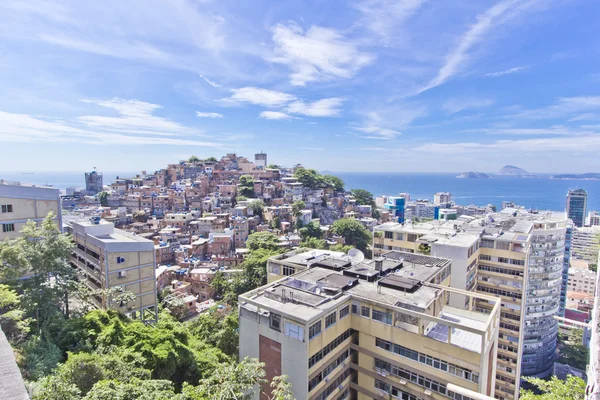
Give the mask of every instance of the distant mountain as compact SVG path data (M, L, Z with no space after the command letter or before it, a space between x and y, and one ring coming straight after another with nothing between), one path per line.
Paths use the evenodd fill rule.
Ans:
M506 165L499 171L497 175L514 176L530 176L533 174L531 174L525 170L515 166L510 165Z
M585 173L581 174L567 174L555 175L550 178L552 179L576 180L600 180L600 173Z
M490 176L484 173L478 172L464 172L456 177L456 178L463 179L481 179L490 178Z

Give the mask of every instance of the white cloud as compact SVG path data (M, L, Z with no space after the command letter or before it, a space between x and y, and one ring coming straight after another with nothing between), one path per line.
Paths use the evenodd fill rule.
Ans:
M576 135L593 134L598 133L598 128L593 126L583 126L580 128L572 128L559 125L556 125L545 128L491 128L467 130L464 132L479 132L487 134L500 135L532 136L551 135Z
M238 89L232 89L231 92L233 93L230 97L219 100L222 104L233 103L248 103L268 107L279 107L297 99L296 97L290 94L254 87L243 87Z
M519 66L517 67L511 68L506 70L489 73L483 75L483 76L488 77L498 77L506 75L511 74L525 70L528 67L524 66Z
M443 65L439 70L436 77L429 81L430 82L416 92L418 94L445 83L448 79L457 74L468 60L470 56L470 52L474 46L485 40L489 32L516 16L522 11L535 2L535 0L502 0L481 14L477 16L476 21L460 38L457 45L452 52L448 54Z
M416 12L428 0L362 0L352 5L363 14L363 18L359 23L382 38L383 44L388 45L393 44L391 33L400 26Z
M478 108L482 108L487 107L494 104L494 100L487 98L454 98L446 101L442 106L443 110L450 114L452 114L468 109Z
M200 75L200 79L201 78L208 84L212 87L215 88L221 88L222 86L222 85L215 82L202 75Z
M285 113L276 111L264 111L259 114L260 118L262 118L272 120L280 120L291 119L295 118Z
M83 116L68 120L4 112L0 112L0 142L54 142L81 143L99 145L105 144L126 145L170 145L220 147L219 143L199 141L192 138L203 133L192 128L152 115L151 113L162 106L135 100L111 99L113 100L81 100L86 103L107 107L116 110L121 117Z
M391 129L382 128L378 126L369 125L369 126L356 127L352 129L362 132L366 134L363 138L371 139L384 140L389 140L393 139L402 134L401 132Z
M561 154L565 158L569 152L596 152L600 151L600 135L581 135L583 136L552 138L526 139L516 140L502 140L489 143L463 142L465 143L430 143L419 146L412 150L429 153L442 154L465 154L469 153L498 152L504 153L517 151L531 153L541 153L556 152Z
M324 117L337 116L341 112L340 107L343 101L341 98L327 98L312 102L296 101L290 104L286 108L287 112L294 114L316 117Z
M197 111L196 114L197 117L204 118L209 118L213 119L218 118L223 118L223 115L219 113L211 112L201 112Z
M588 119L590 111L600 111L600 96L578 96L576 97L567 97L559 98L555 104L542 108L525 110L509 115L510 118L537 119L552 119L567 118L571 116L581 119ZM589 113L582 117L583 113Z
M371 63L374 59L374 55L359 50L356 44L348 40L336 30L317 26L313 26L305 32L301 27L294 23L278 24L273 27L274 54L266 59L272 62L286 65L293 71L291 75L291 84L297 86L304 86L310 82L326 80L334 78L350 78L361 69Z

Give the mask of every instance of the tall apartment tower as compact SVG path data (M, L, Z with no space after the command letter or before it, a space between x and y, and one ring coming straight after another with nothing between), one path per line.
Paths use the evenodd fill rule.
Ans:
M391 216L393 217L396 222L400 223L404 223L405 217L406 198L402 196L398 197L389 197L387 203L384 204L384 208L390 211Z
M0 241L9 238L14 238L18 237L23 226L30 220L40 223L50 212L53 212L56 222L62 231L62 220L60 194L59 190L51 187L41 187L22 185L17 182L12 182L0 180Z
M155 271L156 267L154 245L151 241L115 228L113 224L95 217L89 220L79 220L69 221L67 229L73 236L76 246L72 254L70 262L73 267L77 268L84 283L92 290L118 287L135 295L135 300L125 303L117 303L109 299L98 296L93 297L93 301L98 308L104 309L113 308L133 317L148 320L156 318L156 284Z
M463 216L451 221L434 221L418 224L404 224L387 223L374 228L374 256L384 254L392 250L414 252L425 251L434 256L452 259L452 286L458 289L501 297L500 331L498 345L498 367L496 371L496 396L501 399L513 399L518 397L521 375L536 376L547 376L551 372L556 350L558 326L553 317L560 314L567 228L566 213L529 213L522 210L508 209L478 218ZM452 294L449 299L449 305L467 310L471 305L461 294ZM474 304L475 309L482 311L490 309L484 300Z
M95 169L94 171L88 172L85 173L85 180L86 188L85 190L87 194L94 195L102 191L103 189L103 177L102 173L98 173Z
M452 198L451 193L447 192L439 192L434 195L434 205L443 206L445 206L452 202Z
M567 215L573 222L576 227L580 227L584 226L587 213L587 192L582 189L577 189L573 190L570 190L567 195L566 208Z
M294 398L313 400L336 399L452 399L467 400L472 392L494 397L496 389L496 361L501 299L488 295L462 291L450 287L451 260L402 252L392 252L384 257L352 264L346 255L339 256L323 255L310 259L312 251L296 255L300 272L239 296L240 357L255 357L265 364L267 381L284 374L289 377ZM467 295L470 305L484 300L490 307L484 311L452 307L446 301L451 294ZM292 266L294 257L290 257L286 263ZM310 258L309 268L302 262Z
M262 169L266 169L267 165L267 154L262 152L260 153L255 154L255 162L256 168Z

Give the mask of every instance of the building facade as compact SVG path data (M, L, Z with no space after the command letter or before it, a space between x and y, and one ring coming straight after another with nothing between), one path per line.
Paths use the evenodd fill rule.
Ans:
M103 175L94 170L90 172L86 172L85 175L86 194L93 195L103 191Z
M566 206L567 215L573 222L576 227L580 227L584 226L587 213L587 192L582 189L577 189L573 190L570 190L567 195Z
M114 228L113 224L96 218L89 220L69 221L67 229L73 236L75 247L70 261L72 266L77 268L84 283L92 290L116 288L123 291L132 293L135 297L134 301L124 302L113 301L112 297L93 296L93 301L98 308L106 309L111 308L117 309L128 315L145 320L156 318L156 279L155 274L156 264L153 242Z
M60 193L58 189L47 187L41 187L21 185L17 182L9 182L0 180L0 241L20 236L20 231L29 219L39 224L51 211L54 214L56 223L62 230L62 219Z
M483 217L477 218L463 216L451 221L434 221L418 224L386 223L375 228L374 241L374 254L378 255L394 250L413 252L426 252L434 256L452 259L452 286L458 289L496 296L502 299L502 309L496 377L496 394L498 398L512 399L518 396L520 375L544 376L550 373L555 356L558 327L552 316L560 314L561 294L567 219L565 213L529 213L522 210L506 209L499 213L491 213ZM469 307L462 296L450 296L450 304L456 307ZM475 306L481 310L488 308L484 301Z
M494 397L497 344L501 302L496 297L460 291L449 287L451 260L406 253L396 252L389 256L354 264L326 256L301 272L239 296L240 330L240 357L255 357L265 363L267 381L282 373L289 377L294 398L315 400L334 399L454 399L467 400L471 399L459 393L457 387ZM484 299L492 306L490 312L467 311L446 304L451 293L469 296L471 304Z

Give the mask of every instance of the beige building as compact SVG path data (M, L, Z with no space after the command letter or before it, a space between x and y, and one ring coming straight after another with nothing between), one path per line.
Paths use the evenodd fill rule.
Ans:
M92 290L118 287L135 295L136 299L122 305L100 296L95 296L94 301L97 307L118 309L123 312L136 318L147 319L156 319L156 287L154 242L115 228L113 224L99 219L90 220L70 221L67 230L72 234L76 246L71 257L71 264L78 269L83 281Z
M568 272L568 292L579 292L594 296L595 292L596 272L589 269L587 260L575 260L571 260L571 265Z
M22 185L17 182L11 182L0 180L0 241L20 236L20 232L24 225L30 220L40 223L50 212L54 213L56 222L62 230L62 220L60 196L59 190L51 187L42 187Z
M256 357L266 364L267 380L282 374L288 375L295 398L313 400L354 398L359 399L469 399L453 386L491 396L495 394L495 377L500 301L495 297L460 291L449 287L451 260L408 253L394 252L388 256L353 264L338 257L323 257L302 271L240 296L239 301L240 323L240 357ZM451 293L468 296L471 304L485 300L491 307L487 313L453 307L446 303Z
M564 213L529 213L522 210L506 209L499 213L491 213L479 218L464 216L452 221L434 221L418 224L387 223L374 228L374 254L379 255L394 250L429 253L434 256L452 259L452 287L500 297L502 310L498 347L498 367L496 373L496 397L503 399L518 398L521 375L545 376L551 372L555 355L558 326L553 317L559 312L566 226L567 219ZM449 304L455 307L469 309L464 296L451 295ZM480 301L476 303L476 310L484 311L489 308L485 301Z

